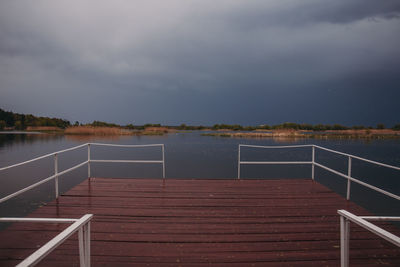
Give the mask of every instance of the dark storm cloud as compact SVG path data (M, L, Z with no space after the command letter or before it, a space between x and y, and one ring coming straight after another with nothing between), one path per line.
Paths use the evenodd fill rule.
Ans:
M71 120L106 120L120 123L145 122L210 124L220 122L249 124L266 123L279 123L284 121L358 124L373 124L377 122L394 123L400 110L394 99L398 98L400 59L398 51L400 40L398 36L400 7L399 1L372 1L368 0L336 1L120 1L109 2L87 1L4 1L0 3L0 106L14 111L66 117Z
M345 24L366 19L372 20L387 19L398 19L400 14L400 1L355 0L347 1L324 1L314 0L312 1L283 1L271 7L267 1L260 3L263 8L259 8L260 2L255 3L250 1L250 4L237 12L233 13L234 20L238 20L238 25L246 26L251 28L254 27L293 26L301 27L308 24L323 23L332 23Z

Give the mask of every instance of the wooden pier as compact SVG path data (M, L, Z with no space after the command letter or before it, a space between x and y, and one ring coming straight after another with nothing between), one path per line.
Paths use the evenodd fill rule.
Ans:
M250 180L121 179L90 178L61 196L56 200L36 210L28 217L78 218L87 213L95 214L91 224L91 260L93 266L339 266L340 261L339 220L338 209L345 209L357 215L370 215L365 210L318 183L308 179ZM63 224L15 223L0 233L0 266L14 266L68 226ZM400 266L400 252L398 248L352 223L350 238L350 266ZM79 266L77 235L75 235L54 251L38 265L42 266ZM388 224L379 223L382 227L400 233Z

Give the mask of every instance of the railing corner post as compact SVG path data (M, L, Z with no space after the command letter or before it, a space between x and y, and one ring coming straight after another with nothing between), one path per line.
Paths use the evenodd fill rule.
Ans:
M315 145L312 145L312 167L311 174L312 180L315 180Z
M88 178L92 177L91 176L91 168L90 164L91 156L90 143L88 143Z
M340 240L341 260L341 267L348 267L349 265L349 247L350 223L348 219L341 215L340 218Z
M85 266L85 245L84 238L85 236L83 226L81 226L78 231L78 237L79 251L80 267Z
M162 144L162 161L163 167L162 165L163 169L163 179L165 179L165 148L164 146L166 145Z
M54 164L55 180L55 192L56 200L59 196L59 192L58 177L58 156L56 152L54 155Z
M347 180L348 178L347 185L347 190L346 199L349 200L350 200L350 195L351 191L350 190L351 182L350 178L351 176L352 164L352 160L351 156L348 156L348 175Z
M241 146L239 143L238 148L238 172L237 179L240 179L240 162L241 150Z
M85 260L85 266L89 267L91 265L90 258L91 253L90 248L91 244L90 243L90 220L85 226Z

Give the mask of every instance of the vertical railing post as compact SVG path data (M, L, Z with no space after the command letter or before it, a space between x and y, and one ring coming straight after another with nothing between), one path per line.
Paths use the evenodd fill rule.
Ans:
M241 150L241 146L239 143L238 152L238 172L237 179L240 179L240 162Z
M85 262L87 267L89 267L91 265L90 258L90 253L91 255L90 248L90 221L86 223L85 230Z
M79 256L80 264L81 267L85 266L85 253L84 234L83 226L79 228L78 233L79 252Z
M54 155L54 164L55 180L55 195L57 199L59 197L59 193L58 176L58 157L56 152Z
M348 267L349 265L349 247L350 229L350 225L349 220L347 220L344 216L340 216L340 238L341 258L341 267Z
M312 171L311 176L313 181L315 178L315 147L313 144L312 149Z
M163 169L163 179L165 179L165 153L164 144L162 144L162 155Z
M350 193L351 179L350 181L352 166L352 159L350 155L348 158L348 173L347 190L347 200L350 200Z
M90 222L88 222L84 225L79 228L78 233L79 253L80 265L82 267L89 267L91 263L90 260Z
M90 162L91 156L90 143L88 143L88 178L92 177L91 176L91 169Z

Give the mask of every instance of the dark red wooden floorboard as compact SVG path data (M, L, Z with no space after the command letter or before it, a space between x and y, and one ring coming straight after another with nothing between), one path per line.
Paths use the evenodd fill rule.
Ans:
M339 222L338 209L345 209L358 215L370 215L367 211L341 197L320 184L307 179L289 180L199 180L171 179L164 180L150 179L112 179L92 178L78 185L54 201L32 213L30 217L58 217L77 218L86 213L95 214L92 224L92 262L94 266L129 266L133 264L151 266L336 266L339 262ZM67 225L52 225L17 223L0 233L0 266L13 266L64 229ZM351 263L355 266L375 266L379 265L398 266L400 262L400 249L359 227L352 225L351 232ZM70 266L79 264L77 238L73 236L48 256L41 266ZM397 231L389 224L381 223L383 227Z

